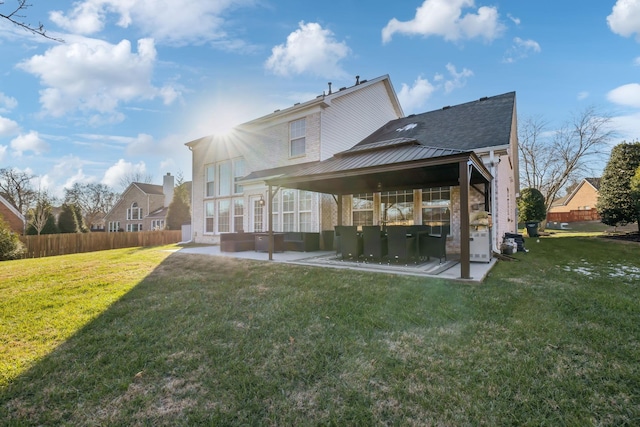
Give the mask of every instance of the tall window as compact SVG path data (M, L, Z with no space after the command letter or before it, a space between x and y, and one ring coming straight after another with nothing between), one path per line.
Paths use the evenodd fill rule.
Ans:
M218 232L230 232L230 199L218 200Z
M273 197L272 202L271 200L272 206L272 213L273 231L282 231L282 230L279 219L280 219L280 209L279 196L280 192L277 192Z
M240 198L241 199L233 199L233 207L234 231L237 232L244 229L243 225L244 203L244 199Z
M291 189L282 189L282 221L283 219L282 230L285 232L295 231L295 191Z
M205 180L206 184L205 191L205 197L213 197L215 194L215 170L214 165L207 165L205 173Z
M413 225L413 214L414 210L413 203L413 190L403 190L399 191L381 192L381 212L383 224L392 225Z
M214 227L215 211L214 206L215 206L213 201L208 201L210 202L205 202L205 233L214 233L215 229Z
M253 232L262 232L264 226L263 222L264 214L264 204L263 206L264 200L263 199L259 200L253 200Z
M231 165L232 165L230 161L226 161L218 164L218 179L219 185L218 192L218 196L229 196L231 193Z
M436 187L434 188L423 189L422 194L422 224L432 226L432 234L450 234L450 224L451 220L450 215L450 187Z
M127 224L127 232L135 232L142 231L142 224L135 223L133 224Z
M306 191L300 191L299 194L298 212L299 218L299 232L312 232L312 209L313 193Z
M245 174L245 163L244 159L236 159L233 163L234 187L234 194L241 194L243 191L243 186L237 183Z
M138 206L137 202L133 202L131 206L127 211L127 220L141 220L142 218L142 208L138 207Z
M120 222L118 221L110 221L108 224L108 232L116 232L120 231Z
M373 193L366 193L364 194L354 194L353 197L352 209L353 225L360 226L364 226L373 225Z
M303 119L296 120L290 123L290 156L295 157L304 155L306 152L306 119L302 118Z

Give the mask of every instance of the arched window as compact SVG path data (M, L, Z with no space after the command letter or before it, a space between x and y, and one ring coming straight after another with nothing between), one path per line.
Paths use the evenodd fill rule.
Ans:
M137 202L133 202L130 207L127 211L127 220L141 220L142 218L142 208L138 207L138 206Z

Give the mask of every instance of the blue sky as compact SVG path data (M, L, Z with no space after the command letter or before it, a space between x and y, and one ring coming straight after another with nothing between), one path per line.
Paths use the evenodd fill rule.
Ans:
M553 1L415 0L391 1L213 0L79 0L32 0L24 21L44 24L48 34L65 40L63 44L30 34L2 20L0 26L0 167L13 167L38 176L37 185L59 195L75 182L102 182L118 190L121 176L137 172L153 176L156 184L167 171L191 179L190 154L184 143L312 98L328 89L327 81L335 88L354 85L356 75L366 80L388 73L406 114L418 113L516 90L519 118L539 116L549 123L550 132L590 105L611 115L618 135L613 143L640 138L640 0L597 1ZM15 0L6 0L0 11L6 14Z

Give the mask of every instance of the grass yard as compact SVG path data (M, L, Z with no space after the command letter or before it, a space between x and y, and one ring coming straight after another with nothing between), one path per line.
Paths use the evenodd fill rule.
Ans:
M517 255L518 262L499 262L483 285L195 255L173 254L161 248L133 249L0 263L0 424L11 425L450 425L640 425L640 245L564 235L525 241L530 253Z

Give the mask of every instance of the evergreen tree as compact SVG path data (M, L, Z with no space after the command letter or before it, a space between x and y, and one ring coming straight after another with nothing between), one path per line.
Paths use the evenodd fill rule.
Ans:
M81 225L78 221L77 209L75 209L73 205L69 204L63 204L61 212L58 219L58 228L60 233L76 233L81 232Z
M166 228L170 230L180 230L183 224L190 222L191 218L188 189L186 183L180 183L175 189L173 199L168 208L166 223Z
M640 228L640 212L634 200L631 188L631 180L640 165L640 142L631 143L623 142L612 149L609 161L606 166L600 183L599 196L597 204L597 209L603 223L612 226L624 225L628 223L638 222Z
M518 222L525 222L534 221L537 222L544 221L546 217L546 209L544 197L540 191L534 188L526 188L521 191L520 196L517 201L518 211Z

